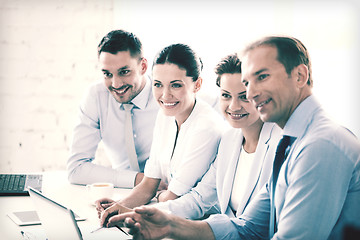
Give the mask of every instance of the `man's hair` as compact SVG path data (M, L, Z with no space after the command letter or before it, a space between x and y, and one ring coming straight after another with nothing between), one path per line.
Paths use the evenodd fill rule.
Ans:
M302 64L306 65L309 71L309 76L307 84L310 86L313 86L312 72L311 67L311 63L308 51L302 42L297 39L292 37L274 36L270 36L261 39L251 44L245 48L244 53L245 54L251 50L264 45L275 47L277 50L277 59L285 68L288 75L290 75L292 70L299 65Z
M215 70L216 75L217 73L216 84L219 88L220 86L221 75L228 73L229 74L241 73L241 62L237 54L235 53L233 54L231 54L221 59L221 61L216 65Z
M100 56L101 52L107 52L112 54L116 54L121 51L129 51L131 56L132 57L141 59L143 56L142 49L142 45L139 39L132 33L122 30L114 30L105 35L101 41L98 46L98 56Z

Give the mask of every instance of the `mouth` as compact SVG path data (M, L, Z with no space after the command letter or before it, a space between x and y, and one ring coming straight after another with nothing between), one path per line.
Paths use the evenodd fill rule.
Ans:
M166 108L171 108L176 106L179 102L168 102L160 101L162 105Z
M114 88L112 88L110 89L118 95L123 95L131 88L129 87L131 86L127 85L120 88L116 89Z
M263 107L264 105L269 103L272 99L270 97L268 100L261 102L258 104L257 104L256 108L259 109Z
M234 120L238 120L243 118L249 115L249 113L246 113L240 114L227 112L227 113L230 117L230 118Z

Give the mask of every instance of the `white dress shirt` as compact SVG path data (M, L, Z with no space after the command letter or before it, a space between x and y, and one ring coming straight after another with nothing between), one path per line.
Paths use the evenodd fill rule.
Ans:
M137 172L130 170L130 165L125 145L124 130L125 112L121 103L117 102L102 82L91 85L80 107L79 121L74 130L73 140L67 166L69 181L76 184L87 184L95 182L110 182L119 187L133 187ZM147 79L145 87L132 101L134 105L133 112L133 123L134 141L140 169L142 171L150 153L153 131L157 114L159 107L152 95L152 88L150 79ZM96 150L100 141L102 141L106 152L112 164L112 168L98 165L92 163L95 157Z
M165 116L162 111L159 111L154 132L153 144L150 157L145 168L145 176L160 179L168 183L168 190L179 196L188 192L201 178L208 169L213 160L215 159L219 142L226 125L221 115L214 110L211 106L202 100L197 99L195 106L189 117L181 126L177 139L175 150L174 147L177 130L177 126L174 117Z

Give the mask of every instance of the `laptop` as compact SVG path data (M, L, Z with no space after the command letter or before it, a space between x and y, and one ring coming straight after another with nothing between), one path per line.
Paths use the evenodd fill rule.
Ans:
M43 190L42 189L42 177L44 177L40 174L0 174L0 196L29 196L27 189L30 186L39 191Z
M113 239L132 239L131 236L120 230L116 228L104 228L94 232L95 233L91 233L91 230L96 230L99 226L97 225L88 227L79 228L78 224L75 218L73 211L48 198L38 191L30 187L29 186L29 191L30 197L33 201L37 212L42 224L47 239L52 240L61 240L65 239L78 240Z

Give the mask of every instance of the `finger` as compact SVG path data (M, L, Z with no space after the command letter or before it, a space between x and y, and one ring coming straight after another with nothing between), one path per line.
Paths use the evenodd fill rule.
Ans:
M134 208L134 211L139 214L146 215L150 216L154 214L156 210L157 209L153 207L144 206L140 207Z
M125 227L129 228L133 228L135 223L135 222L132 218L128 217L126 217L124 221L124 223Z
M115 205L101 212L100 222L101 226L105 227L106 226L108 222L108 218L117 213L116 207Z
M101 226L105 227L107 223L106 220L107 222L108 213L107 211L103 211L102 213L101 211L100 218L100 226Z
M118 214L120 215L115 215L109 218L107 222L107 227L113 227L113 226L121 224L122 225L124 221L127 217L128 216L124 216L127 214Z
M125 228L126 226L129 230L129 234L133 235L139 232L139 228L140 227L136 226L136 222L132 219L130 218L126 218L125 221Z
M107 226L109 218L114 215L118 213L118 208L116 204L113 205L102 212L101 218L100 223L101 221L101 226Z
M99 206L101 206L101 210L104 210L112 206L113 205L115 204L113 203L103 203Z
M134 227L131 229L133 232L132 234L129 230L129 234L133 235L133 240L142 240L146 238L142 235L140 228L141 227L139 223L135 223Z
M112 199L108 198L102 198L95 201L96 210L97 208L98 212L100 209L100 211L104 209L103 208L104 204L110 204L114 202Z
M107 209L108 208L114 204L112 203L108 204L101 204L102 208L101 206L101 210L100 208L98 209L97 207L98 217L99 218L100 218L103 211Z
M95 201L96 206L98 206L102 203L108 203L109 201L108 200L110 199L106 198L101 198Z

